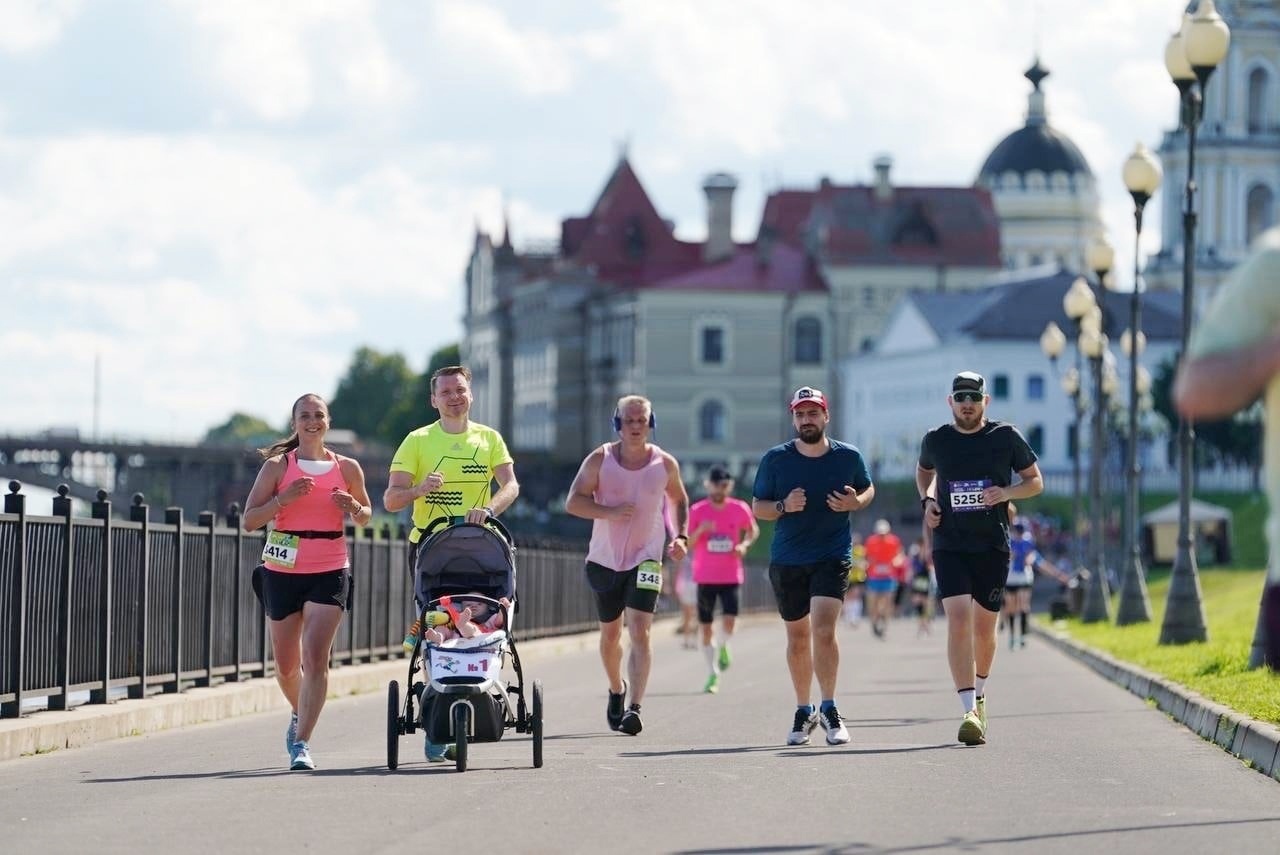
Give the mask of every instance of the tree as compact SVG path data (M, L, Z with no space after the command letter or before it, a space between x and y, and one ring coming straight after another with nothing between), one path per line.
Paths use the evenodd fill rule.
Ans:
M278 430L259 417L236 411L225 423L209 429L204 436L203 442L209 444L258 446L269 444L278 437Z
M384 354L366 346L358 349L346 374L339 383L330 403L335 427L350 429L363 438L397 443L399 438L389 439L379 430L390 412L394 411L414 384L415 376L401 353Z
M1221 421L1194 423L1196 466L1211 462L1221 464L1249 467L1257 480L1262 461L1262 421L1260 404L1255 405ZM1161 364L1152 385L1153 406L1171 426L1176 426L1179 418L1172 401L1172 387L1176 371L1175 364L1171 358Z
M439 413L430 404L430 378L435 371L443 367L460 364L460 347L455 343L436 350L431 356L425 371L418 376L408 391L386 415L379 428L379 433L389 444L397 445L410 431L439 419Z

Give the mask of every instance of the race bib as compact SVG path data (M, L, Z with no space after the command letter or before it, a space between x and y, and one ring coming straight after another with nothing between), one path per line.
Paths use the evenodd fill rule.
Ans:
M964 512L983 511L987 509L983 501L983 491L993 483L988 479L968 481L954 481L949 483L949 495L952 512Z
M661 592L662 586L662 564L657 561L649 560L641 563L638 567L636 585L637 589L648 591Z
M292 570L296 565L300 539L299 535L293 535L273 530L268 534L261 557L262 562L269 561L278 566Z
M707 542L707 552L720 554L733 552L735 545L731 537L727 535L712 535Z

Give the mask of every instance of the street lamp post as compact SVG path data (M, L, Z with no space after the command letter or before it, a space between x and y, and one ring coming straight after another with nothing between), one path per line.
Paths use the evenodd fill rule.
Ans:
M1073 472L1073 513L1072 520L1073 562L1076 569L1084 567L1086 562L1084 539L1082 535L1083 510L1082 504L1081 447L1080 430L1084 407L1080 337L1082 332L1082 320L1096 304L1092 291L1083 277L1077 277L1062 299L1064 312L1074 325L1076 337L1075 356L1075 366L1064 374L1061 386L1073 403L1073 415L1071 441Z
M1134 277L1130 301L1130 327L1121 340L1122 349L1129 358L1128 423L1126 505L1122 580L1116 622L1120 625L1151 621L1151 611L1141 558L1138 522L1139 518L1140 465L1137 451L1139 412L1139 359L1145 340L1141 323L1140 268L1139 259L1144 207L1160 185L1162 176L1159 164L1140 141L1123 166L1123 182L1133 198L1135 209Z
M1179 359L1185 358L1189 342L1193 311L1196 214L1196 187L1194 173L1196 132L1203 115L1209 77L1227 53L1230 40L1229 28L1217 13L1213 0L1201 0L1193 16L1184 16L1182 31L1170 39L1165 52L1166 67L1181 95L1182 121L1187 131L1187 172L1184 190L1183 228L1184 232L1181 348ZM1190 514L1193 469L1193 427L1189 418L1180 416L1178 433L1179 471L1179 517L1177 546L1159 644L1175 644L1207 640L1207 633L1194 551Z
M1110 621L1110 593L1107 569L1105 519L1102 491L1103 455L1105 442L1104 429L1106 406L1103 365L1108 343L1104 308L1105 284L1114 260L1114 248L1101 237L1087 248L1087 262L1095 275L1097 284L1096 305L1085 317L1080 341L1084 355L1090 359L1093 377L1094 407L1092 418L1090 485L1091 572L1080 619L1086 623Z

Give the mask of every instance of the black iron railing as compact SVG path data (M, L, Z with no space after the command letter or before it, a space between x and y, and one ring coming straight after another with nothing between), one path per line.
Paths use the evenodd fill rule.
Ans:
M274 674L267 620L249 582L262 550L264 534L243 532L237 505L221 520L206 511L192 524L178 507L165 510L163 523L152 522L142 495L135 495L126 519L116 518L102 490L89 518L73 516L67 489L60 489L50 516L31 515L18 482L10 482L0 520L0 717L18 717L26 699L46 697L49 709L65 709L74 695L87 693L89 703L103 703L122 692L133 698ZM414 611L404 529L348 528L355 596L334 645L330 661L336 666L403 657L402 640ZM593 599L582 572L584 544L517 538L518 640L587 631L598 628ZM742 593L743 611L772 608L772 595L762 569L751 568Z

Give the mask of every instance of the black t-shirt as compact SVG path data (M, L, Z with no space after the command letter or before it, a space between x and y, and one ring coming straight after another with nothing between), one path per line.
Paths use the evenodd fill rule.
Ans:
M1010 551L1008 530L1009 526L1007 501L991 507L984 506L981 499L982 490L989 486L1010 486L1014 472L1023 470L1035 463L1038 457L1015 426L997 421L989 421L978 431L971 434L962 433L952 424L945 424L927 433L921 444L919 467L936 472L938 501L942 514L941 523L933 532L933 549L969 552Z

